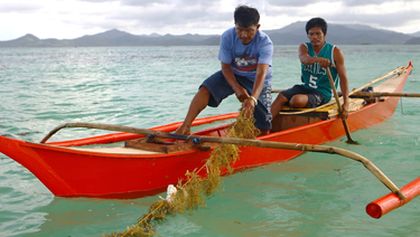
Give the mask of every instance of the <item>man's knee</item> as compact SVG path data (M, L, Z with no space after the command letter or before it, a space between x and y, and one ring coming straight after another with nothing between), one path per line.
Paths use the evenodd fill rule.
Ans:
M197 94L199 96L202 98L210 98L210 92L205 86L201 86L198 91Z
M302 94L298 94L298 95L293 96L289 102L289 106L299 108L306 107L308 102L308 98L307 96Z
M204 86L202 86L200 87L198 92L200 93L204 93L209 94L209 90Z

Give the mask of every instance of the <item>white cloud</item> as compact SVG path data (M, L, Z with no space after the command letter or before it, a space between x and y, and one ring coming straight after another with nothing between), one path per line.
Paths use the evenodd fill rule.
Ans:
M409 33L420 30L420 0L394 0L390 1L376 0L261 0L254 1L228 0L209 1L205 0L157 0L153 1L145 0L40 0L34 1L12 0L1 0L0 7L0 40L6 40L19 37L27 33L31 33L41 38L75 38L87 34L93 34L115 28L135 34L167 33L176 34L192 33L207 34L219 34L228 27L233 26L233 9L240 4L248 4L258 8L261 14L262 29L275 29L283 27L296 21L305 21L314 16L321 16L331 23L350 23L367 24L375 27Z

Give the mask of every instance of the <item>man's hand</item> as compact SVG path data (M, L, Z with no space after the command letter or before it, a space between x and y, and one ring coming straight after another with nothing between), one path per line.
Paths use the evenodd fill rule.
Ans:
M248 96L249 98L250 96L246 90L245 88L241 87L236 90L235 89L235 94L239 101L243 103L247 98L248 100Z
M320 65L321 67L326 68L330 66L331 65L331 61L329 59L320 57L316 60Z
M345 101L342 106L342 110L341 115L342 118L347 119L348 115L349 107L349 105L347 101Z
M255 99L253 97L249 96L246 100L245 99L242 105L242 110L244 110L245 114L246 117L249 118L252 116L255 109L255 107L257 103Z

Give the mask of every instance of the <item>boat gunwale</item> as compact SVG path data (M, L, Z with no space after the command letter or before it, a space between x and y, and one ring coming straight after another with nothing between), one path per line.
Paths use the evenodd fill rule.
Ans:
M80 154L98 157L114 158L121 159L128 158L126 159L139 158L149 159L160 158L169 158L175 156L187 155L198 152L204 152L202 151L198 151L195 149L190 149L172 152L170 153L143 154L109 153L101 152L99 148L98 151L88 150L75 149L71 147L67 146L61 146L53 144L48 143L44 144L40 143L37 143L15 139L23 142L23 145L28 147L40 149L44 149L63 152L69 153ZM281 137L289 134L298 132L302 132L302 130L309 130L315 127L328 123L332 123L339 118L336 115L334 118L330 118L312 123L303 125L277 132L271 133L267 135L261 136L256 138L256 140L269 141L275 140L276 137ZM364 106L356 111L349 113L349 117L354 114L361 112L373 106L375 106L379 103L383 103L386 101L382 101ZM202 133L209 131L222 129L230 125L225 125L220 127L219 127L201 131ZM116 133L110 133L112 134L101 135L105 137L114 135ZM384 100L387 100L391 97L388 97ZM121 133L124 134L131 134L129 133ZM193 134L199 136L199 134ZM312 144L318 144L317 142Z

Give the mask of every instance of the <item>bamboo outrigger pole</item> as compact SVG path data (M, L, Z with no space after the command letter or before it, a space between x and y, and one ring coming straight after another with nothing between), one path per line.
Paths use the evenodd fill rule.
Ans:
M351 98L357 98L376 97L388 97L386 96L393 97L420 97L420 93L405 93L387 92L357 92L349 96Z
M193 142L195 144L199 144L205 142L210 143L231 144L243 146L250 146L277 149L284 149L306 151L323 153L336 154L360 162L378 179L390 190L397 195L401 200L405 199L404 195L402 194L397 186L372 162L366 158L354 152L340 148L331 146L307 144L295 143L290 143L267 141L252 139L235 138L225 137L199 136L195 135L182 135L146 129L117 125L91 123L66 123L55 128L44 137L40 143L44 143L52 136L60 130L64 128L89 128L130 133L148 135L165 138L189 141Z
M146 129L136 128L126 126L91 123L67 123L57 127L50 132L42 139L41 143L45 143L49 138L63 128L75 128L79 127L131 133L137 134L148 135L166 138L189 141L198 144L205 142L212 143L233 144L243 146L251 146L275 149L285 149L305 151L325 153L336 154L360 162L378 179L392 192L366 205L366 211L372 218L378 218L395 209L404 205L419 195L420 195L420 178L418 177L400 189L371 161L357 153L337 147L321 145L290 143L257 140L255 139L230 138L190 135L188 136Z

